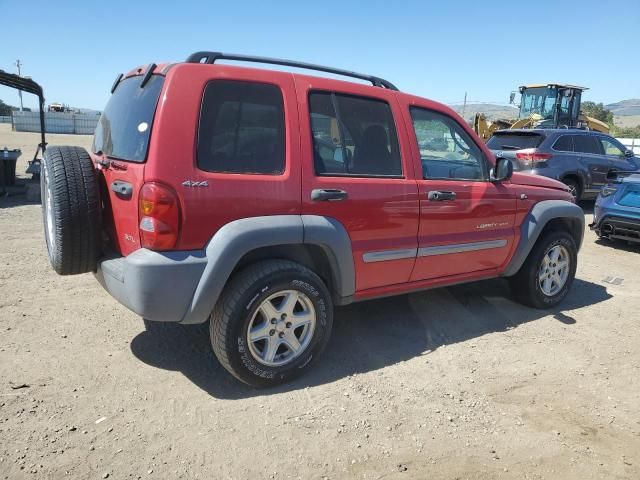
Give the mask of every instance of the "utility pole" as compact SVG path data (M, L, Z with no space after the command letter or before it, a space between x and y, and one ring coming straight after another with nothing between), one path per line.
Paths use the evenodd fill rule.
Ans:
M464 119L466 109L467 97L467 92L465 92L463 106L462 111L462 115L461 115Z
M18 76L21 76L21 68L22 64L20 61L20 59L18 59L15 64L17 67L18 72ZM22 92L23 91L19 90L20 104L20 110L22 113L23 109L23 105Z

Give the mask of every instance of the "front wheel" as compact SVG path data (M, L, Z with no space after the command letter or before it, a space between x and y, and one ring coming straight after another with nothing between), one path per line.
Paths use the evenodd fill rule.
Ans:
M214 353L225 369L240 380L252 386L263 387L273 386L288 381L305 372L320 354L328 342L332 325L333 307L329 292L321 279L314 273L302 265L287 260L271 260L257 263L248 267L232 278L222 294L211 316L210 335Z
M574 280L577 264L577 248L573 237L565 231L551 231L546 233L539 239L521 268L516 275L510 278L511 287L515 297L519 302L532 307L541 309L554 307L562 301L567 294Z

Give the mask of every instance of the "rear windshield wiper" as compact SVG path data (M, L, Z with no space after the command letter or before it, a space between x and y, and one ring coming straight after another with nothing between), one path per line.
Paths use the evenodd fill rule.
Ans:
M501 148L504 149L517 150L519 150L523 147L518 146L508 145L501 145Z

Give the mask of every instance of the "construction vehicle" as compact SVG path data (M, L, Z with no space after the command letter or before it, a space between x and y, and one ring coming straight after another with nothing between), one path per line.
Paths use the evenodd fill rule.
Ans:
M519 87L520 98L519 113L517 120L501 119L490 122L483 113L476 113L474 120L474 130L486 143L495 131L504 129L541 128L582 128L594 130L605 133L609 133L609 125L599 120L587 116L580 112L581 100L581 95L587 88L573 85L561 84L534 84ZM514 103L516 92L511 92L510 103Z
M48 112L66 112L70 111L69 107L65 104L59 103L55 102L57 103L51 103L48 107Z

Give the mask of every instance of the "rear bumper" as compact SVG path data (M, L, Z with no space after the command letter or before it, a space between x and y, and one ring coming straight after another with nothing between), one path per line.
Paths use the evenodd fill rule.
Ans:
M612 215L603 215L599 220L591 224L590 228L596 232L599 236L614 239L640 243L640 218L631 218Z
M137 314L148 320L170 322L180 322L190 306L197 286L207 263L207 259L204 251L155 252L147 249L140 249L125 257L105 258L100 261L95 275L100 284L118 301Z

